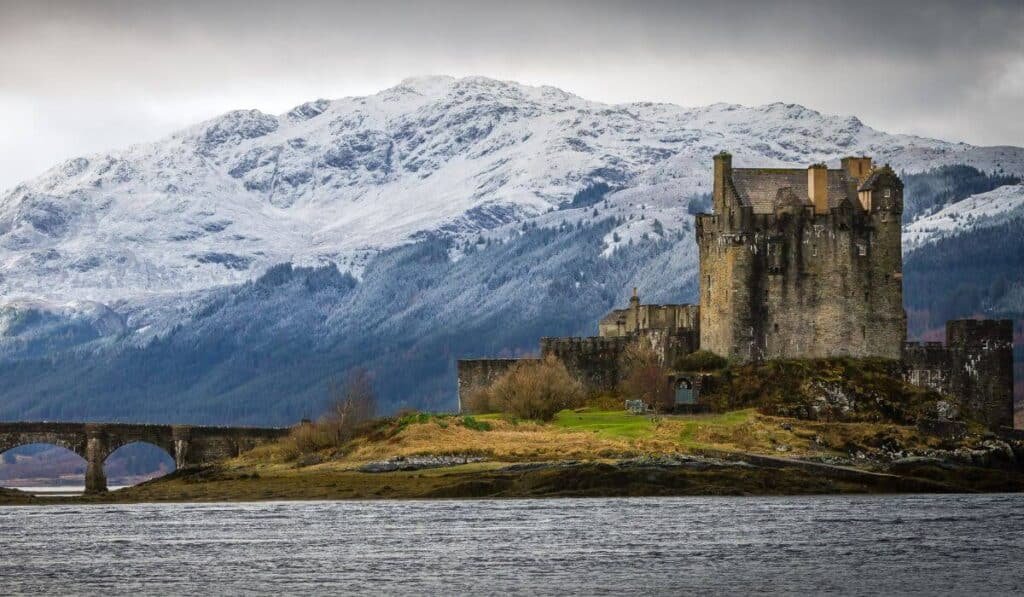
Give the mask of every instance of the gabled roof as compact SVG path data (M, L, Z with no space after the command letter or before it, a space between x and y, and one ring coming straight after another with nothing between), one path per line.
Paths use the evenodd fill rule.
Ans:
M808 169L756 168L733 168L732 173L732 182L742 204L752 206L755 213L769 214L776 212L776 207L792 205L794 198L807 206L811 206L808 190ZM837 206L845 198L849 198L852 205L860 205L856 200L857 181L846 174L844 170L831 170L827 171L828 202L830 208Z
M858 187L858 191L873 190L877 184L884 180L889 180L893 184L897 185L899 189L902 188L902 183L890 166L886 165L882 167L874 169L866 180Z

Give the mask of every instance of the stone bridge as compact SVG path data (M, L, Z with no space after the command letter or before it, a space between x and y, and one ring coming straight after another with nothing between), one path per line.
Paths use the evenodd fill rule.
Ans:
M138 442L148 443L160 447L172 456L178 469L196 466L235 456L260 444L275 440L288 434L290 430L285 428L206 427L200 426L103 423L0 422L0 453L26 444L49 444L63 447L83 457L87 462L85 481L86 492L104 492L107 488L103 465L108 456L122 446Z

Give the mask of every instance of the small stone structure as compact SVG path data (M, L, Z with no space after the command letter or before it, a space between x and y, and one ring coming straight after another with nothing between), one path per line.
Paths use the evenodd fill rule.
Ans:
M103 465L109 455L122 446L137 442L152 444L161 448L174 458L176 469L192 467L235 456L258 445L278 439L288 434L290 430L286 428L206 427L182 425L163 425L100 423L4 422L0 422L0 453L22 445L35 444L50 444L66 448L87 460L85 480L86 493L103 492L107 487Z
M903 350L904 377L911 383L956 398L963 415L983 423L993 429L1013 426L1013 332L1011 320L953 320L946 323L946 345L938 342L906 343Z

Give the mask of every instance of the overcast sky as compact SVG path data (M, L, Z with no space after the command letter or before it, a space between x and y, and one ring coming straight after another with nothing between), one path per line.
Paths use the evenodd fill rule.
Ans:
M557 86L589 99L611 102L646 100L698 105L721 101L755 105L775 101L796 102L828 113L854 114L873 127L980 144L1024 144L1024 0L980 2L938 0L916 3L903 0L654 2L485 0L430 2L369 1L98 1L0 0L0 189L12 186L63 159L155 139L176 129L234 108L254 108L277 114L307 100L373 93L415 74L477 75Z

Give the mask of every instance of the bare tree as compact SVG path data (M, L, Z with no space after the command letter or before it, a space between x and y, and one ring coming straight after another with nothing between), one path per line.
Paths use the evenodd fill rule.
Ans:
M365 368L357 368L350 371L343 384L330 383L328 389L331 407L325 419L330 425L336 435L336 440L340 443L351 438L355 430L360 424L373 419L376 414L377 399L371 374Z

